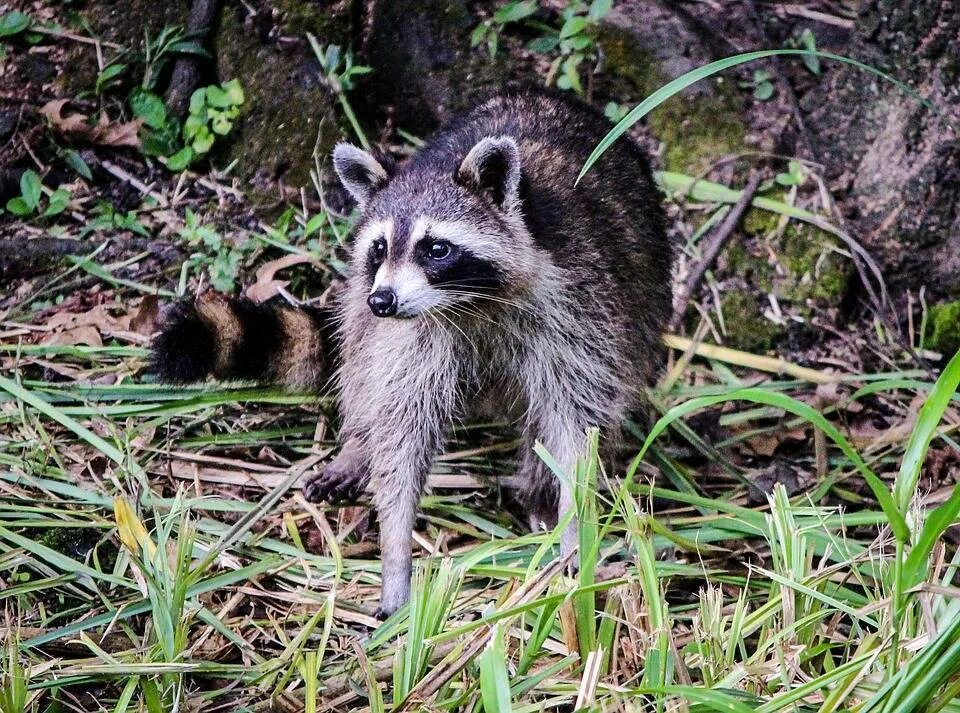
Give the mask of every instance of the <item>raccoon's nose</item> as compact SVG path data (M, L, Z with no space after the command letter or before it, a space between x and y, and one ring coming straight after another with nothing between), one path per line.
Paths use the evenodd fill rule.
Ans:
M389 289L381 289L370 294L367 301L369 306L374 314L379 317L389 317L395 315L397 311L397 297L393 290Z

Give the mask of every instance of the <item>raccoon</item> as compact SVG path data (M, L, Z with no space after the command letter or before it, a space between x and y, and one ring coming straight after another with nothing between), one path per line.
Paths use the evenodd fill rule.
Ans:
M533 450L538 440L568 475L586 449L588 428L599 427L608 439L616 439L624 415L641 406L641 390L659 368L659 337L670 310L672 253L660 200L645 155L635 143L623 139L610 148L576 186L578 171L609 126L602 114L574 100L555 94L527 91L493 98L442 127L415 155L399 165L343 142L333 150L333 167L362 213L352 239L347 280L334 308L339 361L334 378L340 411L340 453L304 491L309 499L333 501L369 488L380 519L382 586L379 615L388 616L408 600L412 565L411 538L418 503L432 463L452 425L483 407L515 420L523 435L517 480L532 526L554 522L574 506L571 482L554 476ZM225 314L205 316L205 328L232 319L228 355L214 357L221 374L230 372L234 353L248 341L261 350L260 369L271 368L261 352L272 347L261 338L245 339L244 327L255 326L247 305L235 315L229 303ZM293 365L295 355L310 352L290 345L275 349L298 382L312 382ZM576 544L575 522L562 533L561 550L568 554ZM322 320L302 323L301 338L327 328ZM290 316L278 318L277 325L290 324Z

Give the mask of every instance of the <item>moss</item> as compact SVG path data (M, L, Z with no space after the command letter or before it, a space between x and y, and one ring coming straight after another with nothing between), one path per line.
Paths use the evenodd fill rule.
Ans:
M837 240L828 233L796 221L790 221L770 247L780 269L774 269L764 248L757 244L755 252L750 252L740 243L728 249L727 263L731 271L737 274L752 273L752 281L762 292L771 292L781 300L794 303L802 317L810 311L806 307L809 299L832 305L838 303L846 288L852 267L849 261L831 248ZM743 230L752 238L765 238L777 228L781 216L771 211L752 209L744 215Z
M760 303L748 290L732 290L723 295L721 307L727 332L727 341L730 346L752 352L764 352L769 350L780 331L780 327L763 317Z
M332 146L339 133L330 97L318 81L315 62L304 54L311 50L284 52L261 44L255 34L246 30L236 12L226 9L215 41L220 80L239 79L244 89L246 101L237 125L223 144L215 148L214 161L219 166L234 162L234 173L276 199L276 192L269 187L279 177L288 185L297 187L310 185L309 171L313 166L312 153L319 136L319 151L324 152Z
M322 44L338 44L343 46L349 43L349 34L346 30L348 23L339 22L334 10L330 9L330 3L318 3L313 0L272 0L272 5L280 14L281 29L284 34L302 37L308 32L315 35Z
M40 544L74 559L82 561L96 544L99 537L98 531L90 528L80 528L61 527L46 529L38 540Z
M944 357L951 358L960 348L960 301L954 301L932 306L929 311L929 321L932 329L927 346L942 353Z
M667 170L695 174L703 171L714 161L722 156L742 149L746 128L740 117L740 99L730 82L725 82L720 78L712 83L712 92L699 94L694 97L679 95L665 102L647 117L654 135L665 144L664 165ZM599 32L598 41L604 53L606 71L624 80L637 98L645 97L669 81L651 54L638 45L637 40L628 30L611 25L604 25ZM613 95L622 96L621 92L614 91Z
M834 238L822 231L801 224L789 224L780 241L780 260L788 274L778 290L778 295L795 302L802 302L811 299L829 303L837 303L844 293L850 275L851 263L829 247L834 244Z

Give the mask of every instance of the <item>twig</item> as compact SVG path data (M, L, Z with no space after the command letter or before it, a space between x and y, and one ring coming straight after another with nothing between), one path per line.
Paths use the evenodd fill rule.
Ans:
M780 358L759 355L713 344L695 342L687 338L665 333L662 338L664 343L670 348L686 352L690 351L699 356L766 372L786 375L817 384L828 384L837 380L833 374L818 370L797 365Z
M702 259L694 267L688 276L682 291L676 300L673 315L669 324L669 329L674 330L680 324L690 300L708 268L712 265L719 252L736 227L754 197L760 182L760 173L753 173L750 177L738 200L729 211L720 226L710 235L703 250Z
M168 207L168 200L162 195L156 192L149 186L125 170L109 161L103 160L100 164L103 168L117 178L128 183L145 195L148 195L155 200L161 207Z
M95 45L99 44L114 49L122 49L123 45L116 43L87 37L66 31L34 25L30 27L30 32L48 36L72 40L81 43Z

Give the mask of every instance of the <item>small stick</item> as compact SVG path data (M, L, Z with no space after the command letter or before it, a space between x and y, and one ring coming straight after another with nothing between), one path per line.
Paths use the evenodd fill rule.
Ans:
M131 174L119 166L107 160L103 160L99 165L115 177L129 184L138 190L143 194L152 197L161 207L167 207L169 204L166 198L141 181L135 176Z
M689 350L699 356L774 374L785 374L797 379L809 381L816 384L829 384L838 380L834 374L794 364L780 358L758 355L718 345L705 343L696 343L687 338L665 333L662 338L667 347L685 352Z
M711 266L724 244L730 236L753 199L760 182L760 177L758 173L753 173L750 177L738 200L729 211L721 224L709 237L703 251L703 257L687 277L684 287L675 304L674 312L669 324L669 329L674 330L679 326L691 298L703 277L707 269Z

